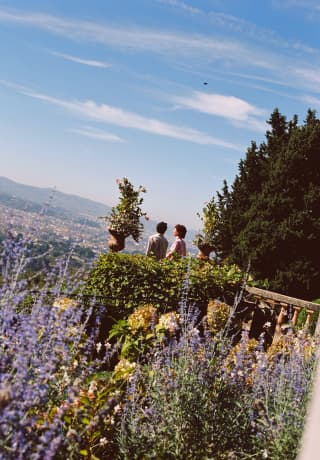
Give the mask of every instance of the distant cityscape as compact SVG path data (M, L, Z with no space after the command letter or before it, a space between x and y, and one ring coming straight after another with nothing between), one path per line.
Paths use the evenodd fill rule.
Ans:
M8 230L14 235L22 234L31 238L34 243L47 241L51 239L62 240L70 240L85 248L89 248L96 254L108 251L107 245L108 235L106 224L100 223L96 226L82 224L73 219L61 219L53 216L10 208L0 204L0 232L5 234ZM128 238L125 249L129 252L144 252L145 239L138 244Z
M79 197L58 192L56 197L53 197L52 202L44 206L45 199L48 195L48 189L26 186L0 177L0 233L4 234L9 231L14 235L22 234L30 239L35 243L41 243L51 241L69 241L81 247L90 249L96 255L108 251L107 243L109 236L106 223L97 217L109 213L110 207ZM124 252L135 253L144 253L148 237L155 232L156 222L146 220L144 227L144 235L138 244L131 238L127 238ZM189 251L195 252L192 242L195 232L189 231L187 242ZM173 239L171 226L166 233L170 243ZM58 207L55 202L57 198Z

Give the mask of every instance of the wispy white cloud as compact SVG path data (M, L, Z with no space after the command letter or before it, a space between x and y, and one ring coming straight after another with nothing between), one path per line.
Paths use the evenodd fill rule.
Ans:
M224 72L225 75L227 75L235 77L239 77L242 79L259 81L260 82L266 83L270 83L273 85L287 87L296 87L296 86L293 82L289 81L288 80L288 79L284 80L272 78L267 78L269 77L259 75L242 73L238 72L232 72L228 71L230 72Z
M249 116L265 114L265 111L259 109L240 98L218 94L206 93L197 91L193 91L191 96L181 97L176 97L175 100L183 106L195 110L212 115L217 115L225 118L238 120L240 121L247 120Z
M112 65L109 63L104 62L95 60L92 60L80 58L75 56L49 50L50 54L75 63L82 64L88 66L100 68L110 68Z
M92 100L87 101L67 100L57 98L31 90L29 90L22 86L0 81L0 84L10 87L27 96L58 106L83 118L90 119L101 123L105 123L126 128L134 129L148 133L203 145L213 145L229 149L243 152L245 147L210 135L189 127L171 124L155 119L146 117L123 109L105 104L98 104ZM93 137L95 133L91 130L87 130L85 135Z
M175 97L174 101L183 107L211 115L222 117L231 121L239 123L244 122L251 127L258 130L265 129L264 123L262 121L259 117L266 116L267 111L258 108L244 100L233 96L227 96L219 94L206 93L198 91L193 91L191 95L185 96Z
M268 127L267 122L263 119L259 119L250 117L246 120L234 120L230 122L235 126L235 127L243 129L250 129L258 132L265 133Z
M276 0L273 0L273 5L275 9L287 9L299 10L299 14L302 14L302 19L305 19L310 22L319 22L320 18L320 5L318 0L284 0L280 1Z
M307 103L311 109L315 109L313 108L319 109L320 107L320 98L317 98L311 95L304 95L299 99L305 103Z
M320 6L318 0L283 0L280 2L277 0L273 0L273 4L277 7L293 8L296 7L300 8L309 9L319 10Z
M300 62L300 66L293 66L288 69L288 73L291 77L292 83L296 83L296 85L305 91L306 89L315 93L320 93L320 62L318 66L317 64L311 66L310 63L306 63L303 67Z
M270 77L270 81L287 82L286 76L290 73L291 67L298 62L301 67L305 67L305 59L294 56L280 55L278 47L281 43L281 39L268 30L263 33L254 24L250 24L240 18L212 12L210 14L211 19L224 26L228 25L243 36L245 29L255 40L250 43L245 43L240 40L195 34L187 34L162 30L149 29L137 26L123 25L100 24L93 22L75 20L39 13L30 13L18 10L0 8L0 22L19 24L23 26L34 27L65 37L71 40L89 41L102 44L107 47L113 47L120 50L133 52L146 52L175 58L174 65L192 62L193 68L197 62L205 64L209 71L218 61L220 69L241 71L245 68L263 73L264 78ZM267 49L264 42L260 47L257 45L259 36L273 42L277 47L275 52ZM296 73L296 80L291 82L297 88L310 89L310 85ZM300 52L307 48L302 44L296 43L286 44L283 40L282 47L292 49ZM62 57L93 65L96 62L77 58L73 56L65 55ZM320 50L309 48L308 52L320 57Z
M22 93L29 91L30 91L30 88L26 87L27 86L22 85L12 82L6 80L0 79L0 85L16 91Z
M320 91L312 71L305 75L295 71L295 67L302 69L308 68L308 60L304 57L278 53L279 49L275 52L266 49L265 45L257 46L258 40L251 40L252 43L244 43L239 40L195 34L187 34L162 30L149 29L137 26L101 24L85 21L75 20L39 13L30 13L19 10L0 8L0 22L19 24L23 26L34 27L74 40L90 41L121 50L152 53L175 58L173 65L191 65L194 69L198 62L207 69L210 77L210 71L215 71L215 63L219 63L218 68L222 71L243 73L244 69L256 78L272 84L292 87L295 91L304 90ZM237 31L242 33L246 28L251 30L252 37L258 36L261 31L254 24L250 24L240 18L211 12L211 19L215 18L217 22L221 21L224 27L227 23ZM89 61L66 54L60 57L76 60L81 63L92 64L100 61ZM281 43L280 39L271 32L265 31L264 37L274 40L274 44ZM297 43L291 43L292 47L297 49L301 46L300 52L305 45ZM179 0L167 0L176 2L181 8L181 2L186 8L188 4ZM320 50L310 49L310 53L318 53L320 58Z
M219 27L230 30L230 32L239 33L243 36L249 37L265 44L267 43L274 46L312 54L316 53L320 51L298 41L290 41L286 40L274 31L274 30L258 26L255 24L240 17L216 11L207 11L191 6L184 2L176 0L158 0L160 2L179 9L194 15L196 14L203 17L209 22ZM296 4L305 4L305 0L297 0ZM320 10L320 6L316 6L313 2L309 3ZM291 1L295 3L294 0L288 0Z
M311 54L319 54L319 49L315 48L296 40L289 41L271 29L258 26L256 24L233 15L211 11L206 15L211 22L218 26L223 27L234 33L240 33L242 36L246 36L256 41L264 44L264 46L269 45L286 50L291 50L294 52L299 52Z
M320 69L306 68L297 68L293 70L297 73L295 74L302 78L310 84L319 87L320 81Z
M85 127L77 128L73 128L69 129L70 132L78 134L82 136L83 136L97 140L109 142L124 143L125 141L124 139L114 134L105 132L106 131L101 130L88 126L83 126Z
M157 0L161 3L164 4L180 9L193 15L197 14L201 14L204 13L200 9L187 4L187 3L184 2L179 0Z
M149 29L144 27L125 25L99 24L95 22L68 19L47 14L27 12L21 10L0 8L0 22L19 24L23 26L33 27L65 37L71 40L90 41L125 51L136 52L146 52L175 58L175 63L204 63L209 67L219 62L220 68L241 70L245 68L256 69L274 80L288 81L286 77L294 63L301 62L301 68L305 66L305 54L311 54L320 58L320 50L303 44L299 42L289 42L280 37L271 30L258 28L256 25L237 17L212 11L205 15L212 21L223 28L228 28L241 35L241 39L224 38L197 34L187 34L163 30ZM162 0L183 8L194 8L180 0ZM297 87L310 89L297 74L294 83ZM291 57L285 52L281 55L278 49L289 50L293 53ZM251 37L251 43L246 43L242 40L245 35ZM274 45L274 52L267 48L266 43ZM80 60L73 56L63 55L66 58ZM81 59L82 63L96 62ZM298 57L294 54L297 51Z
M191 56L196 59L205 58L211 61L220 60L228 63L235 62L242 66L246 64L251 66L269 69L274 66L266 54L262 56L260 52L241 43L237 40L230 40L219 37L215 38L197 34L185 34L144 28L136 26L127 26L105 24L103 25L92 22L76 20L70 20L46 14L36 13L30 13L18 10L0 8L0 22L21 24L25 26L34 27L75 40L93 41L104 45L126 50L145 52L177 56L181 59Z

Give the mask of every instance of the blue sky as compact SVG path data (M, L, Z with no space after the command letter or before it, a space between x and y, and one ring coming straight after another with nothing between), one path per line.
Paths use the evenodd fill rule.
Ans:
M81 195L113 206L117 201L118 193L116 179L126 176L136 185L144 185L147 189L143 206L152 219L185 224L196 229L202 226L196 214L222 185L223 179L232 182L237 171L238 163L252 140L262 142L267 127L266 122L275 106L290 119L296 113L302 123L309 107L318 110L320 105L320 2L311 0L89 0L0 0L0 147L1 175L28 184L46 187L56 186L59 191Z

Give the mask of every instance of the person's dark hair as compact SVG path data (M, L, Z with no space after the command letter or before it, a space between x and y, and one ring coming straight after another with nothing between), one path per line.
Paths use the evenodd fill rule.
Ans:
M157 232L161 234L165 233L167 229L167 223L162 221L163 222L159 222L156 227Z
M175 228L178 233L178 234L180 238L184 238L187 232L187 230L185 226L180 224L176 224L178 225L175 225Z

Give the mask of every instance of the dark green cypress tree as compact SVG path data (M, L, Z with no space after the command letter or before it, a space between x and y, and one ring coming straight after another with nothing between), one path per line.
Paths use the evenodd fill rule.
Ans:
M288 123L276 108L269 120L270 128L266 134L266 143L262 143L259 148L253 143L248 151L245 160L241 160L239 166L239 175L236 177L228 197L228 212L225 216L224 228L229 228L229 246L224 244L224 254L245 269L250 257L252 270L256 279L267 279L271 289L299 297L311 299L320 296L320 259L317 254L320 243L320 123L314 111L309 110L303 126L298 126L298 120L296 116Z
M250 255L246 249L246 243L243 238L242 232L250 220L249 212L253 205L256 201L257 195L261 192L261 188L266 179L267 169L267 162L266 151L263 145L258 149L257 144L253 141L247 151L246 158L239 163L239 172L234 181L229 197L228 205L229 235L230 233L229 246L225 243L223 254L224 258L229 256L229 258L242 266L247 266Z

